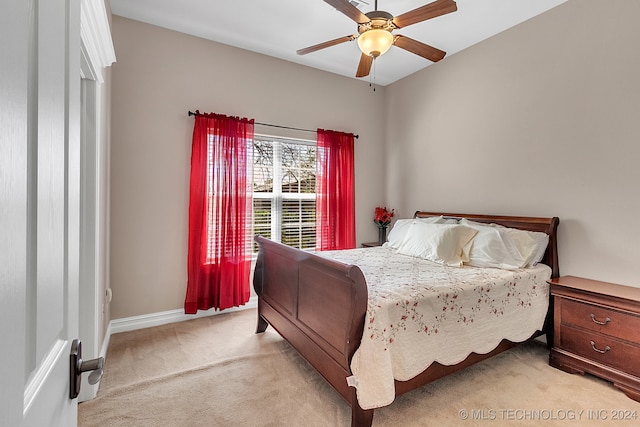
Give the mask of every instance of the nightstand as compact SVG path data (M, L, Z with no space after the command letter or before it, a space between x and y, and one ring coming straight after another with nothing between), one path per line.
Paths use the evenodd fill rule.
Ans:
M630 287L571 276L564 276L550 281L550 291L554 301L554 336L549 358L550 365L570 373L588 373L610 381L633 400L640 401L640 288Z
M377 242L366 242L361 244L361 245L363 248L372 247L381 246L382 244L376 241Z

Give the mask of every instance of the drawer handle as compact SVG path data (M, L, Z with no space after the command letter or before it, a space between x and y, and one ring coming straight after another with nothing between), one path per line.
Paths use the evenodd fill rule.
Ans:
M592 347L593 350L599 353L603 354L611 350L612 349L608 346L606 346L604 350L601 350L596 347L594 341L590 341L590 343Z
M611 319L607 317L603 322L596 320L595 316L596 315L592 314L590 315L593 322L599 325L606 325L609 321L610 323Z

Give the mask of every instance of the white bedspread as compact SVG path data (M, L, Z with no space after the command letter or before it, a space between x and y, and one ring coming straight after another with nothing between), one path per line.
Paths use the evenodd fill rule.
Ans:
M543 326L548 306L548 285L546 281L551 276L551 268L541 264L533 268L508 271L494 268L447 267L418 258L397 254L394 248L376 247L341 251L317 252L322 256L361 267L367 282L369 294L363 339L351 362L351 369L357 382L357 397L360 405L364 410L389 405L395 398L394 379L404 381L415 377L435 361L445 365L452 365L462 361L472 352L484 354L490 352L505 338L515 342L524 341Z

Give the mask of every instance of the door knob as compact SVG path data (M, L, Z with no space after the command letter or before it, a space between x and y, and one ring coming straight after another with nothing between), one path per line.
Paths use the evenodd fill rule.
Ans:
M88 379L89 384L93 385L99 382L103 374L104 358L102 357L85 361L82 360L82 345L80 339L76 339L72 342L70 356L70 399L73 399L77 397L79 393L81 385L81 376L83 372L90 372Z

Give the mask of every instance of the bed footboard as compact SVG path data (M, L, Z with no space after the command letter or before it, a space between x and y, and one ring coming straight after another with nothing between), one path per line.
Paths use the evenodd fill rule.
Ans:
M364 275L358 267L337 262L257 236L255 240L260 247L254 274L254 288L258 296L258 318L257 333L263 332L270 325L298 351L347 401L352 407L352 425L370 425L374 410L364 411L358 406L354 388L347 385L346 378L351 376L350 361L355 351L359 346L363 331L368 297Z

